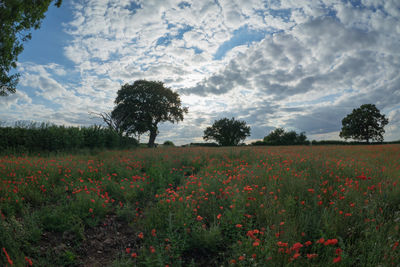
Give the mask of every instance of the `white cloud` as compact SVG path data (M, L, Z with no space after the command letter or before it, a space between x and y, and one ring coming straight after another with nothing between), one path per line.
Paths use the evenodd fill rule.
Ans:
M19 103L19 105L32 102L32 99L24 92L18 91L14 94L11 94L7 96L1 97L0 98L0 102L3 109L5 108L9 109L12 105L17 106Z

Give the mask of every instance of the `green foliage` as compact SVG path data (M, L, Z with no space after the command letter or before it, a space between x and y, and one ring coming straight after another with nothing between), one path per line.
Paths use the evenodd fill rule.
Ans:
M121 254L119 257L112 262L111 267L128 267L135 266L135 265L132 259L129 255L125 254Z
M168 140L164 142L163 145L166 146L175 146L175 144L171 141Z
M351 138L357 140L365 140L368 144L371 139L379 142L383 141L384 128L388 123L388 119L384 118L386 116L381 114L374 104L365 104L360 106L360 108L355 109L342 120L342 129L340 133L340 137L347 139Z
M242 141L244 141L246 137L250 136L250 127L246 125L246 121L240 121L233 118L229 120L228 118L224 118L219 120L215 121L211 127L207 127L204 133L203 139L207 141L209 140L213 140L217 141L220 145L225 146L234 146L238 145Z
M52 232L63 233L67 232L74 235L74 240L79 241L84 240L84 224L81 218L76 214L72 210L65 206L57 207L46 206L46 207L39 211L40 223L41 226L44 230Z
M213 143L191 143L188 145L185 146L203 147L201 146L208 147L216 147L220 146L216 143L212 142Z
M264 137L263 141L258 141L253 143L253 145L307 145L311 142L308 141L306 136L304 132L303 132L299 134L294 131L291 131L287 132L282 128L277 128L271 132L270 133L270 134Z
M168 121L173 123L183 121L184 114L188 112L188 107L181 107L181 102L178 92L173 92L170 88L164 87L164 83L155 81L137 80L132 85L128 84L123 85L117 93L117 97L115 101L116 105L110 116L115 120L119 122L120 127L122 131L129 135L133 134L138 135L142 134L146 132L150 132L148 146L153 148L158 131L158 123Z
M15 127L0 127L0 151L7 152L5 151L19 153L23 152L64 151L75 151L81 149L94 149L98 148L102 149L125 148L137 146L137 142L134 138L122 137L110 129L104 129L99 126L83 127L73 127L59 126L43 123L40 124L34 123L22 125L17 123Z
M28 30L40 28L41 23L50 4L54 0L43 0L39 1L33 0L2 0L0 3L0 28L1 26L0 37L0 96L6 96L10 93L14 93L19 79L19 74L9 74L11 69L15 69L18 56L23 50L23 43L31 38L31 34ZM62 0L57 0L55 4L58 8L61 4Z

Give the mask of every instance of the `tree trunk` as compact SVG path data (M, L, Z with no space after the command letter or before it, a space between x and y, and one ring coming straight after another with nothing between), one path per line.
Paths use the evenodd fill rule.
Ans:
M155 143L155 141L157 134L157 128L155 129L150 130L150 134L149 138L148 147L154 147Z

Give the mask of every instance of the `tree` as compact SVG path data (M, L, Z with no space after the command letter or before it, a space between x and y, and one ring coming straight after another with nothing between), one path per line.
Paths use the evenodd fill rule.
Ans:
M218 143L223 146L234 146L239 144L239 142L245 140L246 137L250 136L250 127L246 126L246 122L237 120L233 118L229 120L228 118L224 118L219 120L215 121L211 127L207 127L204 133L203 139L207 141L213 139Z
M138 135L149 132L149 139L148 146L153 148L158 131L158 123L168 121L173 123L183 121L184 114L188 112L188 107L181 107L181 101L178 93L173 91L169 88L164 87L164 83L155 81L137 80L132 85L128 84L123 85L117 93L117 98L114 100L116 105L111 113L111 117L115 120L121 122L120 127L128 135L133 134Z
M28 32L31 28L36 29L40 28L41 23L50 4L54 0L43 0L39 1L35 0L1 0L0 3L0 81L0 96L6 96L10 93L14 93L19 79L19 73L9 74L11 69L15 69L18 56L23 50L23 43L31 38L31 33ZM62 0L55 0L55 6L60 7Z
M164 142L163 145L166 146L171 146L172 147L176 145L171 141L168 140Z
M283 135L284 137L285 132L283 128L277 128L271 132L266 136L263 138L264 142L270 145L278 145L282 143Z
M340 133L340 137L346 140L350 138L357 140L365 140L368 144L370 140L383 141L384 126L388 124L388 119L386 119L384 115L381 114L374 104L364 104L359 107L361 108L353 109L352 113L347 115L342 121L342 129Z
M287 132L282 128L276 128L276 129L272 131L269 135L265 136L263 140L265 144L270 145L297 145L308 144L307 138L304 132L298 134L294 131L291 131Z
M89 112L89 114L91 114L102 119L109 129L117 133L118 135L123 136L124 134L124 132L121 126L122 122L116 118L112 117L112 116L111 112L103 112L99 113L93 112ZM126 132L125 135L127 136Z

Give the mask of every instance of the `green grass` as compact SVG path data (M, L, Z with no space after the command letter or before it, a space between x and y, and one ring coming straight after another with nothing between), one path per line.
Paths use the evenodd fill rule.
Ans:
M26 266L31 259L34 266L205 266L306 266L396 266L400 258L400 229L400 145L374 146L326 146L207 148L179 148L139 149L127 151L107 151L96 154L23 157L0 157L0 249L0 266L11 266L7 254L14 266Z

